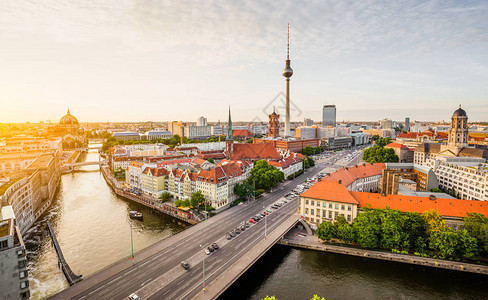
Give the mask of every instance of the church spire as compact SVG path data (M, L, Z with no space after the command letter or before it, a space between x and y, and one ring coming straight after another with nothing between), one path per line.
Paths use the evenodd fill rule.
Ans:
M233 140L232 122L231 117L231 113L230 104L229 106L228 123L228 129L227 136L227 140Z

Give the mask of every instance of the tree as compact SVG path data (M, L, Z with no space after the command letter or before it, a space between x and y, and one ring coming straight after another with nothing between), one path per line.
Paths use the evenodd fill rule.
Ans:
M380 138L375 141L375 144L381 147L383 147L389 144L391 139L389 138Z
M316 236L322 240L327 241L335 237L337 232L336 228L332 223L328 221L323 221L318 227L316 231Z
M213 158L208 158L207 161L213 164L215 164L215 162Z
M274 297L276 296L267 296L264 298L260 300L278 300Z
M395 153L394 149L389 148L387 149L376 145L376 146L371 147L364 150L363 155L363 160L372 163L398 162L399 158Z
M168 192L163 192L160 197L159 197L162 202L166 202L172 198L172 195Z
M427 226L426 230L427 236L429 236L430 237L433 233L442 231L447 230L448 227L445 221L440 214L440 213L434 210L430 210L423 213L423 217Z
M284 180L284 173L280 171L275 167L271 165L270 166L266 160L260 160L255 163L253 168L251 170L250 175L247 180L249 182L255 182L256 189L263 189L268 190L273 187L274 187Z
M352 226L354 231L356 242L360 247L367 248L377 248L379 241L380 229L380 218L376 209L366 208L363 208L364 212L363 214L359 214L355 219Z
M432 232L430 239L429 247L434 250L437 251L439 256L444 259L455 254L456 249L458 249L460 240L458 234L450 228L446 228L446 229L439 231Z
M337 232L336 234L338 238L339 238L346 243L352 243L355 241L355 237L354 232L352 226L348 223L346 222L344 223L339 224L335 227L337 228Z
M398 210L392 210L388 208L381 210L380 214L380 226L381 230L380 247L388 249L398 249L409 248L408 239L404 239L405 235L403 231L402 221L405 219L403 213Z
M255 190L253 186L246 180L241 183L237 183L234 187L234 193L238 195L240 198L245 199L247 198L248 199L254 196Z
M478 246L477 239L473 237L469 234L467 230L461 230L457 232L459 239L458 247L457 251L459 255L466 259L470 259L474 257L478 254L480 248Z
M200 205L205 203L205 198L201 191L195 191L191 196L190 203L191 207L196 208L200 206Z
M379 139L381 137L378 135L374 135L370 138L374 141L375 141Z
M488 218L481 214L477 213L471 213L467 215L469 216L463 218L464 222L464 228L470 236L474 237L477 241L478 246L481 252L488 255Z

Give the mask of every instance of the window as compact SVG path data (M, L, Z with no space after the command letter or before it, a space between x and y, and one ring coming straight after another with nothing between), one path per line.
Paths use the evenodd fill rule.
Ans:
M315 205L315 201L311 200L311 204L312 206Z
M325 209L326 205L326 202L321 203L324 205L322 205Z
M339 209L339 204L335 204L335 209Z
M20 257L24 256L25 252L25 250L18 250L17 253L18 257Z
M348 209L349 212L350 210L351 212L352 208L349 204Z
M347 215L347 221L350 222L351 220L351 215Z
M329 209L332 209L332 203L329 203Z
M329 211L329 219L332 219L332 213L333 212Z
M27 288L28 286L28 281L23 281L21 282L20 283L20 288L23 289Z
M338 215L338 212L335 212L335 217L339 216Z
M19 278L22 279L26 277L27 275L27 271L22 271L20 272L19 273Z
M309 205L307 204L309 204L309 200L307 198L305 201L305 204Z
M324 211L326 210L322 211L322 217L325 218L326 218L326 211Z
M345 210L345 205L341 205L341 210Z
M314 215L314 209L311 209L311 215Z
M20 260L22 261L18 261L18 268L22 268L25 267L26 263L25 264L25 260Z

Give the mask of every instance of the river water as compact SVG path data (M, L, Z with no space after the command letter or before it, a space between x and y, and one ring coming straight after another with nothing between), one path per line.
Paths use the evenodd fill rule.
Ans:
M45 220L46 216L50 219L66 259L75 273L87 276L118 260L129 256L131 252L131 226L133 230L134 251L140 250L185 228L184 224L168 216L153 213L141 205L127 201L115 195L105 181L97 166L85 166L80 171L62 176L59 190L51 207L23 238L28 252L28 267L32 299L43 299L69 286L57 264L57 257L51 242ZM219 299L261 299L268 295L275 295L279 300L288 299L310 299L315 293L328 300L335 299L488 299L488 277L451 271L433 269L369 259L311 251L299 250L277 245L272 248L227 291ZM130 209L144 212L144 221L131 220L128 216ZM98 160L98 153L88 153L83 160L90 161Z

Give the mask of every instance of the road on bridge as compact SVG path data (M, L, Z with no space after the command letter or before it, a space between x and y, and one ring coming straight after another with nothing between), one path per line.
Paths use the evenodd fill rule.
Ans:
M293 189L307 177L311 177L322 170L325 165L321 162L304 174L291 181L287 181L272 193L260 199L241 205L233 207L211 218L136 253L135 258L136 263L132 265L129 258L117 262L73 286L53 296L52 299L125 299L133 292L143 295L142 299L190 299L202 290L202 258L203 254L200 245L208 246L215 241L220 245L221 249L205 257L205 263L206 283L210 282L221 274L243 255L264 238L265 219L260 221L229 241L225 239L225 234L251 217L263 211L263 206L267 207L281 198L287 193ZM269 215L267 221L267 231L271 232L284 221L298 211L298 199L289 202ZM190 271L185 271L180 265L182 260L187 260L191 266Z

